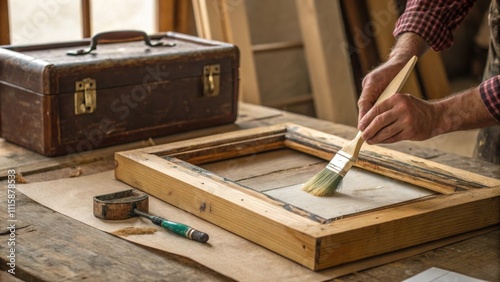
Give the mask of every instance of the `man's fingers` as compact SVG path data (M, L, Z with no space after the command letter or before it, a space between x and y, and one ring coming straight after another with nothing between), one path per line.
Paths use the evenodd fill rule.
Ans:
M391 143L399 139L402 135L404 131L404 128L400 127L401 124L396 121L394 121L394 122L386 126L377 132L374 136L367 140L365 141L369 144L387 143Z
M358 102L359 111L358 120L358 124L360 124L360 123L363 118L372 107L374 103L368 102ZM362 130L360 127L359 130Z
M405 130L401 129L403 130L398 131L394 129L393 129L394 131L392 132L396 132L396 133L389 137L378 142L374 142L377 143L385 143L387 144L396 142L402 140L404 140L404 132ZM383 138L382 136L381 139Z
M385 101L373 107L372 107L359 123L360 130L363 131L363 138L367 141L375 137L372 141L374 141L373 143L379 140L383 140L389 137L390 132L387 132L387 127L395 122L398 118L392 110L393 109L391 104ZM382 133L381 137L376 137L380 130Z

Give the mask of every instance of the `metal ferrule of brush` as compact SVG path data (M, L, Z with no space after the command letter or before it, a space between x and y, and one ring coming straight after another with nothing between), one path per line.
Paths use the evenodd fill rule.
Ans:
M346 175L348 171L356 160L352 155L347 153L343 151L339 151L329 163L326 168L338 174L342 177Z

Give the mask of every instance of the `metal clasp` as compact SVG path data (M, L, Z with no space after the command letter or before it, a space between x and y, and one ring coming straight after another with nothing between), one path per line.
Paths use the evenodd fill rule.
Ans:
M96 110L96 83L95 79L86 78L82 80L75 83L75 93L74 97L75 107L75 113L76 115L92 113Z
M203 75L204 87L203 96L208 97L214 96L218 96L220 92L220 66L221 65L218 64L214 65L210 65L204 66Z

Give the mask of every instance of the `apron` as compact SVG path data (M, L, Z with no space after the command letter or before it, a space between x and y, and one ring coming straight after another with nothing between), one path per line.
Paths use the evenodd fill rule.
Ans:
M483 79L485 80L494 76L500 75L500 16L498 8L500 5L500 0L492 0L490 5L489 14L490 42L487 61ZM480 129L474 154L476 158L499 164L500 164L500 125L490 127L481 129Z

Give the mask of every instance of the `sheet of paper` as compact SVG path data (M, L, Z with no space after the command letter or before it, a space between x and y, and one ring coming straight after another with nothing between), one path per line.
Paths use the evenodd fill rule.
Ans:
M128 236L123 239L147 246L187 257L231 278L241 281L274 281L278 280L297 281L320 281L338 276L339 272L333 273L332 271L314 272L300 265L216 226L155 198L150 196L150 213L175 221L181 222L208 233L210 237L209 244L201 244L167 232L162 230L153 234ZM115 179L113 170L93 175L20 185L17 186L17 190L43 205L72 218L109 233L127 227L148 227L155 226L146 219L139 218L117 221L104 221L93 216L93 196L100 195L130 189L131 187ZM53 195L58 195L56 201Z
M450 281L469 282L486 282L485 280L481 280L457 273L434 267L426 270L410 278L403 281L404 282L446 282Z
M152 234L127 236L122 238L142 245L187 257L224 275L239 281L324 281L365 269L381 265L477 235L473 233L454 237L370 258L321 271L315 272L262 247L155 198L150 196L150 213L190 225L209 234L210 236L209 244L201 244L161 230ZM96 228L109 233L128 227L140 227L145 228L153 226L148 220L141 218L136 218L120 221L104 221L93 216L93 196L100 195L130 189L131 187L115 179L113 170L92 175L42 182L17 185L16 189L46 207Z

